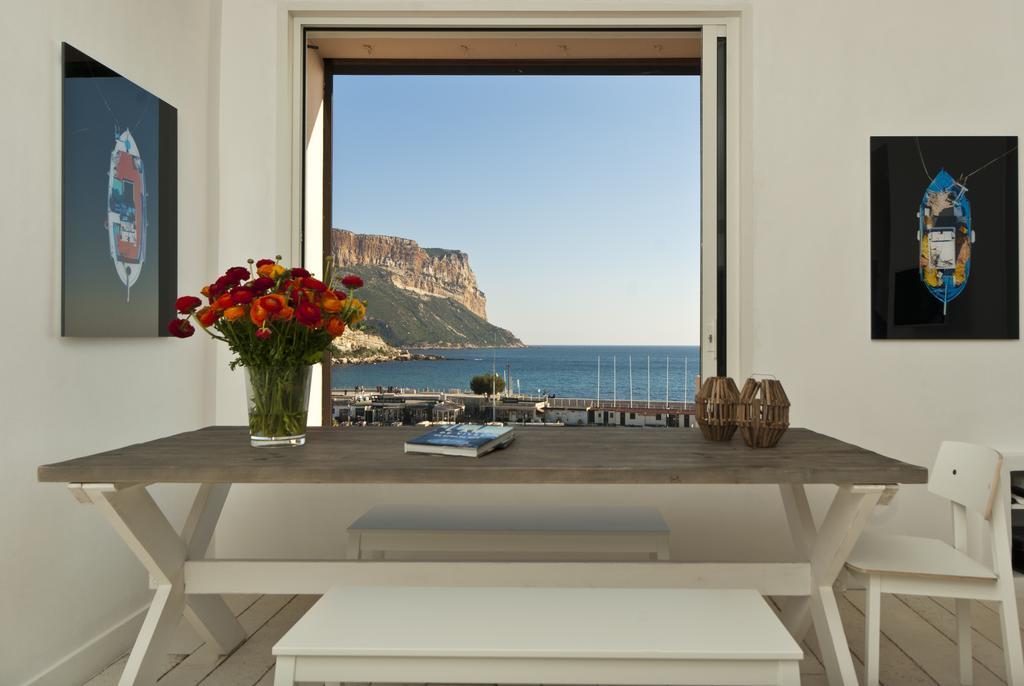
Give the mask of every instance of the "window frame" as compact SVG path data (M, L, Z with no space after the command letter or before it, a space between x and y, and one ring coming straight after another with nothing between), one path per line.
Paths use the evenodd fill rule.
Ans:
M318 266L324 254L324 228L310 231L305 212L306 172L306 30L424 29L474 32L487 29L516 30L541 29L571 31L603 29L629 31L647 28L661 30L701 30L703 35L702 77L701 322L701 366L704 376L717 373L738 376L750 368L750 337L741 335L750 329L749 293L742 277L744 264L750 265L749 251L741 252L741 236L749 232L751 173L741 162L749 158L751 122L749 115L752 92L749 76L750 45L742 39L749 26L751 7L745 2L725 6L680 1L678 11L666 11L659 5L624 11L603 9L586 0L560 0L537 11L520 11L515 2L485 0L472 10L448 10L444 7L378 6L371 10L355 0L324 3L293 2L282 5L280 19L288 35L279 52L285 83L280 101L279 151L282 159L291 158L291 165L280 165L278 215L288 228L288 248L294 261ZM330 424L330 375L320 367L310 414L310 425ZM717 101L725 102L724 126L719 122ZM329 166L330 150L324 149L324 166ZM721 54L723 41L728 40L728 49ZM329 224L329 214L324 213L323 224ZM329 103L324 103L328 121Z

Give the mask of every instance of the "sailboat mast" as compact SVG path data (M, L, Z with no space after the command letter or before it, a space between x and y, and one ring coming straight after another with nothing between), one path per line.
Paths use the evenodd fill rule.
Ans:
M613 406L617 401L617 380L616 363L617 359L616 356L613 356Z
M597 400L598 404L600 403L601 387L601 359L599 354L597 357Z
M665 394L666 409L668 408L669 398L669 356L666 356L666 369L665 386L666 396Z
M629 400L631 409L633 405L633 390L632 367L632 359L630 354L629 359Z

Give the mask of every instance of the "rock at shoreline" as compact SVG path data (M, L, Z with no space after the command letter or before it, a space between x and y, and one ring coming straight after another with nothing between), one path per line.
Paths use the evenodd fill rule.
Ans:
M441 356L414 353L394 347L388 344L378 335L361 330L347 329L341 338L334 340L332 355L332 359L335 364L370 364L382 362L405 360L430 360L445 359Z

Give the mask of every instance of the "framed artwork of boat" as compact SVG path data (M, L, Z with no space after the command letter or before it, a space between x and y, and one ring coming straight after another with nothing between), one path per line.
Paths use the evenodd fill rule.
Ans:
M163 326L174 318L177 278L177 109L84 53L63 43L62 131L62 335L90 337L143 337L168 335Z
M1018 186L1018 139L1013 136L924 136L872 137L870 141L871 188L871 339L1019 339Z

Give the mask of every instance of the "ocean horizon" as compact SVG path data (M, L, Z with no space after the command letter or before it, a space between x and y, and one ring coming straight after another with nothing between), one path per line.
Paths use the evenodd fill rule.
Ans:
M393 387L423 391L448 391L468 388L472 375L491 373L492 367L503 375L508 367L512 381L509 390L534 395L629 400L631 391L633 401L657 400L693 401L694 379L699 372L699 346L563 345L532 345L518 348L415 348L416 353L441 356L446 359L392 361L373 364L336 365L332 369L332 388ZM632 387L630 383L630 365L632 369ZM600 357L600 379L597 371Z

